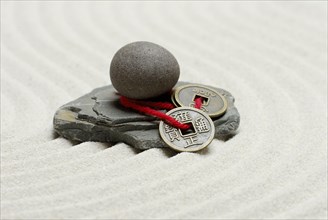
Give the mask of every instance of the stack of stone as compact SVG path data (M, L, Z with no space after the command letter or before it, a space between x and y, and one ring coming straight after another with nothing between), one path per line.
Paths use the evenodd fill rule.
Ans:
M60 107L56 112L54 118L54 128L56 132L67 139L84 142L89 141L109 142L111 143L124 142L136 148L141 149L157 148L168 147L161 138L158 131L159 120L151 116L145 115L126 108L121 105L119 101L120 95L135 99L150 99L153 101L166 101L170 100L170 92L173 88L189 83L183 82L177 82L180 74L178 63L171 53L158 45L147 42L137 42L127 45L119 50L115 55L112 61L110 71L111 80L113 85L98 88L83 96ZM208 86L212 89L218 92L227 100L228 106L226 112L218 118L213 119L215 127L215 138L225 139L235 134L240 122L240 117L238 111L234 105L234 98L230 93L225 90Z

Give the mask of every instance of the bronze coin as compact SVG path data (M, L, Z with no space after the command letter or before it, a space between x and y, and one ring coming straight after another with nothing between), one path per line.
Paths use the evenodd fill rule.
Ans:
M220 94L216 91L208 87L202 85L194 84L188 84L175 89L172 100L178 106L182 106L194 107L194 100L199 97L201 97L203 101L202 105L201 110L207 113L212 118L220 116L226 112L227 108L227 102L224 96Z
M190 124L190 129L184 131L174 127L161 121L159 127L160 136L167 145L175 150L183 152L183 151L190 152L198 151L208 146L212 141L214 137L215 131L214 123L208 115L202 111L195 108L189 107L181 107L170 110L167 114L171 116L180 122L186 124Z

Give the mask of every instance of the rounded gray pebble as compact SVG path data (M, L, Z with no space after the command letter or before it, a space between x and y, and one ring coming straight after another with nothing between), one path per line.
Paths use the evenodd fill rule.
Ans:
M166 49L156 44L149 42L141 41L139 42L135 42L128 44L117 51L112 60L110 68L110 77L113 87L122 95L134 99L146 99L159 96L171 90L177 82L179 78L180 72L179 64L173 55Z

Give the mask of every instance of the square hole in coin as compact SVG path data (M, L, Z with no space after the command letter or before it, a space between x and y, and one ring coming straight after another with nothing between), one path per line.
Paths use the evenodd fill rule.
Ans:
M191 136L196 134L196 131L194 127L193 123L189 122L191 123L184 123L190 126L190 128L186 130L183 130L179 129L181 136L187 137L185 136Z
M197 95L195 95L193 101L194 101L199 98L203 99L202 100L202 105L208 105L209 99L209 98L203 96Z

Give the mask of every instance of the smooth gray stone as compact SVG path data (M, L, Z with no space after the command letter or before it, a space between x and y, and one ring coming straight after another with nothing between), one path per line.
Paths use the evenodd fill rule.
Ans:
M173 55L166 49L156 44L143 41L128 44L117 51L111 62L110 69L110 78L114 87L121 95L135 99L146 99L158 96L170 91L178 81L180 73L179 64Z
M95 89L91 92L73 101L66 104L58 109L54 116L54 129L60 135L68 139L82 142L89 141L109 142L111 143L124 142L136 148L141 149L158 148L167 147L160 137L158 130L159 121L153 117L144 115L123 107L119 103L119 98L113 86L106 86ZM226 90L210 87L221 93L227 99L228 105L226 113L222 116L214 120L214 124L216 128L215 137L224 140L234 135L240 123L240 117L238 111L234 105L234 97ZM170 96L166 95L165 97L157 98L161 101L168 101ZM180 82L176 85L179 86L188 83Z

